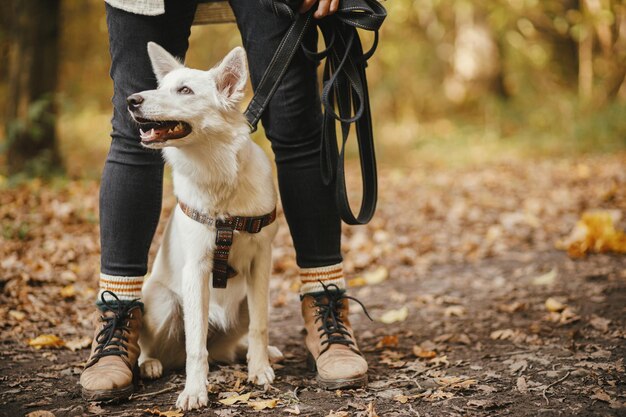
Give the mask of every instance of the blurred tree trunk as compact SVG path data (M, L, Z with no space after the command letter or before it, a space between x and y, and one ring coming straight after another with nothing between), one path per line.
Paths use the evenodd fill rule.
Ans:
M56 141L55 128L55 118L56 112L54 98L57 81L60 0L8 0L9 6L4 9L10 14L6 20L10 26L8 33L9 52L7 80L8 84L6 111L7 164L9 174L15 174L26 170L32 173L41 174L60 167L60 159Z

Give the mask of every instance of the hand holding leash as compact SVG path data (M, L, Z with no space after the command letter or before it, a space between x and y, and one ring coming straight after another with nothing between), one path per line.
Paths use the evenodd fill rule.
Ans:
M320 19L328 15L335 13L338 9L339 4L339 0L320 0L316 11L314 12L313 17L317 19ZM305 13L313 7L319 0L303 0L303 1L299 9L299 13Z

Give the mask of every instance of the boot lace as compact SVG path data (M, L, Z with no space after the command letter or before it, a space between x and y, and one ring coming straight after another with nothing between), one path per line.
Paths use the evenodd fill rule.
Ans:
M121 301L112 291L104 291L101 296L102 308L105 312L112 311L113 315L101 315L101 320L105 323L95 339L97 343L94 353L86 367L89 367L96 363L100 358L107 356L124 356L128 357L126 346L128 339L124 334L129 331L129 322L127 319L130 317L131 311L137 308L141 308L141 303L136 299L129 301ZM109 295L116 300L110 302L105 299L105 295Z
M345 290L341 289L335 284L326 285L320 281L324 291L318 294L312 295L315 301L314 305L317 309L315 322L320 322L320 326L317 330L321 333L322 337L326 336L320 345L326 345L319 354L326 352L332 344L339 344L347 346L354 352L360 355L361 353L354 347L355 343L343 320L339 311L342 308L344 300L352 300L359 304L368 318L372 320L363 303L354 297L345 294Z

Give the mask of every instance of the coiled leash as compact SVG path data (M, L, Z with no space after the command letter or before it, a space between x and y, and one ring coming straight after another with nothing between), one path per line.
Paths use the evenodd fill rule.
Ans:
M266 70L245 113L248 122L254 132L266 107L276 90L296 52L301 48L308 58L318 61L326 58L323 74L323 87L321 97L324 114L322 131L321 164L323 183L329 185L335 180L335 194L337 206L342 220L348 224L367 224L375 213L377 197L377 179L375 154L369 97L365 68L368 60L375 52L378 42L378 31L386 16L386 9L376 0L340 0L338 11L320 20L313 19L313 9L303 14L297 12L302 0L261 0L262 4L277 15L293 21ZM359 154L363 192L359 213L355 216L349 202L345 174L345 150L351 124L355 125ZM301 42L305 34L315 26L320 27L326 47L321 51L308 51ZM370 50L364 53L357 28L374 32L374 41ZM341 125L341 148L338 147L336 127L336 121Z

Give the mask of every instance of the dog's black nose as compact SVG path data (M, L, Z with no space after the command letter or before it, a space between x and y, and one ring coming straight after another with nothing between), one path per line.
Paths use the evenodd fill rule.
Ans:
M144 99L141 95L137 94L133 94L128 97L127 98L127 102L130 109L136 109L140 107L142 102L144 101Z

